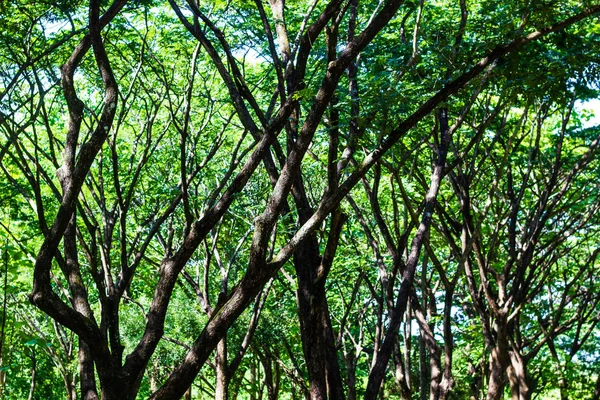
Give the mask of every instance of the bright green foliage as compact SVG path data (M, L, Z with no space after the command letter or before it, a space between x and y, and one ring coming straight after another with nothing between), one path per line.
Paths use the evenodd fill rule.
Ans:
M528 398L592 398L600 372L599 181L598 126L589 126L579 104L599 96L600 23L596 14L506 54L434 107L448 111L452 137L432 220L418 259L408 311L402 317L380 398L429 398L436 351L441 371L450 364L447 399L484 398L490 385L490 361L494 350L503 346L507 356L521 358ZM117 305L117 340L123 347L122 365L143 338L160 275L194 233L193 223L207 215L242 171L287 96L297 104L269 148L275 174L264 159L189 257L172 290L161 338L139 382L138 398L148 398L165 383L251 271L254 232L273 195L273 186L300 140L296 136L317 102L328 64L326 34L312 41L304 80L292 88L293 73L276 62L255 1L199 2L198 7L224 36L232 59L228 59L218 34L181 4L186 19L197 25L219 54L213 58L177 17L167 1L129 1L100 33L119 89L116 114L105 141L85 177L75 211L77 258L90 307L98 321L106 319L106 298L131 265L134 276ZM79 336L30 304L36 258L64 199L57 171L63 167L70 119L60 70L88 30L88 3L80 1L36 2L23 0L0 3L0 276L1 292L0 397L10 399L79 398ZM334 160L338 183L361 171L361 164L427 101L466 73L493 50L582 11L580 2L407 1L352 65L357 68L357 93L349 89L355 78L345 71L315 131L295 182L268 236L264 270L305 223L297 192L304 190L311 213L332 193L327 167ZM350 399L365 396L375 356L381 348L402 282L402 275L425 205L433 168L440 152L440 118L428 110L364 175L334 210L347 215L329 274L324 281L328 316L344 391ZM213 398L221 356L230 369L227 386L230 399L307 399L312 385L298 313L299 282L293 253L225 333L226 349L204 362L191 387L192 398ZM105 86L93 51L86 53L74 75L74 87L84 106L77 151L91 138L104 109ZM274 21L270 3L260 0L277 47L277 23L285 23L292 49L312 2L286 1L284 21ZM62 241L51 267L52 289L67 306L76 302L66 273ZM351 19L348 3L342 2L335 57L345 47ZM324 258L333 223L329 216L314 229L320 260ZM356 35L366 28L378 2L357 1ZM510 360L503 363L504 395L514 395L516 388ZM243 115L222 75L236 76L239 99L249 112ZM318 1L307 21L312 24L328 4ZM278 72L282 72L287 93L279 93ZM100 1L101 15L111 2ZM336 154L328 153L336 136ZM259 127L252 133L247 117Z

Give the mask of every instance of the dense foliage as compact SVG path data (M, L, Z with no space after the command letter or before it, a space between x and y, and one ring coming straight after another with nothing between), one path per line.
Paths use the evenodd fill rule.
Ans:
M8 399L260 399L481 399L600 399L600 241L600 129L586 105L600 90L600 6L587 1L490 1L230 0L226 1L92 0L46 1L16 0L0 3L0 373L0 397Z

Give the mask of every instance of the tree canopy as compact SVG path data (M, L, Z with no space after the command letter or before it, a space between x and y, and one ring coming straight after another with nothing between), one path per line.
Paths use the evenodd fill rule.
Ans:
M586 105L600 90L600 6L590 1L492 1L226 0L94 0L44 1L16 0L0 3L0 274L2 306L0 332L0 398L35 399L356 399L600 399L600 240L600 129Z

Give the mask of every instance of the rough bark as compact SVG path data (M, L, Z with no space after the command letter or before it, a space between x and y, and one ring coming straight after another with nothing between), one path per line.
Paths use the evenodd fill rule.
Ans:
M94 366L88 346L83 340L80 340L79 347L79 374L81 395L81 399L86 400L98 400L98 396L94 371Z
M321 258L316 237L314 236L300 245L294 256L294 264L296 269L298 282L297 301L302 340L309 376L311 399L345 399L329 311L325 290L326 277L331 267L345 217L338 212L333 215L328 243L324 254Z
M513 400L529 400L531 397L531 393L529 388L528 381L526 374L526 365L522 357L514 349L509 351L509 357L510 363L507 371ZM563 396L564 392L561 387L561 397Z
M216 369L216 374L215 397L216 400L228 400L228 395L229 377L227 365L227 347L226 336L220 340L217 346L216 351L215 363Z
M486 400L499 400L503 398L504 394L504 389L507 383L507 369L509 366L510 361L508 358L508 343L506 323L506 318L498 318L494 323L494 328L496 336L495 344L490 350L488 385Z

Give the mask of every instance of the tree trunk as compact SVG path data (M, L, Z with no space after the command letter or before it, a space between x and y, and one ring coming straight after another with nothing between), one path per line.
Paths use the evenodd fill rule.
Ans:
M301 331L302 343L309 376L311 399L318 400L328 398L334 400L345 398L333 332L329 312L325 290L325 280L333 259L339 236L345 217L338 213L333 213L330 233L325 254L321 259L317 238L313 235L300 245L294 255L294 265L297 273L298 287L297 293L298 313Z
M412 398L411 388L412 390L411 373L411 369L412 327L412 312L411 301L409 300L407 304L407 310L405 314L404 331L404 378L405 388L403 388L404 396L408 400Z
M344 399L343 389L331 324L324 286L310 288L311 284L298 273L298 310L301 328L302 342L306 360L310 384L310 393L311 399Z
M33 348L32 350L31 358L32 362L31 379L30 386L30 390L28 398L28 400L33 400L34 398L36 384L37 362L35 351Z
M600 400L600 374L598 374L598 376L595 387L593 395L592 400Z
M62 375L66 393L66 400L77 400L76 379L77 373L70 373L69 371L65 371Z
M0 367L4 367L4 348L6 336L5 329L6 331L6 317L8 293L7 294L8 286L8 243L8 239L5 239L5 243L3 251L3 288L2 317L2 321L0 327ZM3 397L6 384L6 378L7 374L4 368L0 370L0 397Z
M353 354L349 354L346 358L346 362L347 390L347 400L357 400L356 385L356 373L357 361Z
M269 356L267 352L264 353L257 349L256 348L256 352L263 367L264 375L264 384L267 390L267 400L276 400L278 397L278 379L277 364L274 372Z
M496 347L492 349L492 353L490 357L490 369L488 389L487 396L487 400L499 400L503 397L503 393L505 385L506 384L504 362L501 360L502 356L499 351Z
M4 392L6 384L6 378L7 376L6 371L2 370L0 370L0 394L1 396Z
M526 366L523 359L515 350L509 352L510 365L508 367L507 372L511 389L511 395L513 400L530 400L531 394L528 385L526 374ZM563 398L563 389L561 385L561 400L566 400L566 397Z
M257 373L256 363L255 362L251 362L250 369L250 379L251 385L250 396L250 400L258 400L257 394L258 392Z
M76 238L76 214L73 212L64 235L64 250L65 264L63 268L63 272L68 281L69 287L73 295L72 301L74 309L89 318L93 320L93 314L87 299L87 292L81 280L80 267L78 259L77 243ZM98 400L98 396L95 377L94 364L89 345L80 337L78 356L80 380L81 400ZM66 190L67 185L63 182L63 190Z
M297 298L298 306L298 315L300 324L302 344L308 372L310 396L311 400L327 399L326 367L325 362L327 358L326 337L319 323L323 313L323 302L318 298L313 285L313 272L320 263L318 252L310 251L307 244L302 244L294 257L298 282Z
M396 383L400 391L401 400L411 400L411 393L410 389L408 385L409 381L410 370L404 370L404 363L402 351L400 349L399 338L397 338L394 351L395 375ZM410 347L405 350L410 352ZM404 341L405 345L408 341ZM411 359L408 356L407 359Z
M217 400L228 400L228 394L229 378L227 368L227 349L226 336L218 343L216 351L216 358L215 362L216 370L215 398Z
M94 365L91 359L89 348L87 344L81 339L79 341L79 372L80 378L81 400L98 400L94 369Z
M508 342L507 337L506 322L505 318L496 318L494 327L497 334L496 342L494 346L491 350L489 365L489 375L487 396L487 400L499 400L503 398L505 388L507 381L507 376L506 372L510 362L508 358L508 354L507 350Z
M155 358L151 366L148 370L149 379L150 387L150 392L153 393L158 389L158 384L157 380L159 373L159 369L158 360Z
M442 372L440 359L439 354L435 354L430 350L429 364L430 370L430 400L439 400L440 392L440 384L442 377Z
M444 370L442 380L440 386L439 400L445 400L447 399L454 384L454 380L452 374L452 362L454 343L451 326L452 322L451 314L452 304L452 300L456 284L456 277L451 284L452 286L446 290L446 296L445 300L443 321L444 327Z
M422 400L426 400L428 396L428 391L429 373L427 349L424 338L420 335L419 346L419 379L420 383L419 394L420 392L419 399Z

